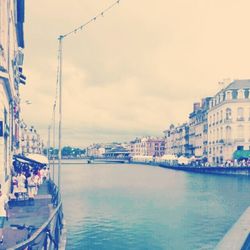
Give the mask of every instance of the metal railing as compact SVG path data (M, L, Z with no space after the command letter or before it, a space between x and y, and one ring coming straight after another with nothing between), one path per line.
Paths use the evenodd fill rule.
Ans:
M35 231L31 236L31 237L20 243L8 249L11 250L19 250L26 249L30 250L34 249L38 250L39 249L50 250L59 249L59 245L63 227L63 216L62 203L60 195L58 188L54 183L50 181L49 184L49 190L52 197L51 202L54 208L48 220L44 222L42 226Z

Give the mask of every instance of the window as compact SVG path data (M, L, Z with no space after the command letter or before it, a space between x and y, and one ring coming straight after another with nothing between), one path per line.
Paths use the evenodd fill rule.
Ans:
M249 97L249 89L245 89L244 94L245 99L248 99Z
M223 101L225 101L226 97L226 93L224 91L223 93Z
M227 126L226 129L226 138L227 142L231 140L232 134L232 130L230 126Z
M242 125L238 125L237 130L237 138L240 140L244 140L244 126Z
M227 108L226 111L226 119L227 121L232 119L232 112L230 108Z
M8 164L8 145L9 147L8 138L8 114L6 109L4 107L4 131L5 129L4 136L4 171L5 181L7 181L8 177L8 170L7 172Z
M241 107L240 106L237 110L237 120L239 121L243 121L244 119L244 109Z
M234 100L238 98L238 91L237 90L233 90L232 93L232 99Z
M223 119L223 111L221 109L220 116L221 122Z

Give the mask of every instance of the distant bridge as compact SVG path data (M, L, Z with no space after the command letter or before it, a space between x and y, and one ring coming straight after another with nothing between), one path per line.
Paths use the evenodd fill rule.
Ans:
M131 161L131 157L130 156L122 157L110 157L104 156L106 157L100 157L91 156L84 158L86 159L88 163L129 163Z
M92 157L87 156L86 157L78 158L63 158L61 162L63 164L84 164L89 163L87 164L94 163L104 163L102 164L109 163L128 163L131 161L131 157L124 157L120 158L110 157L96 157L90 156ZM58 160L55 160L55 164L58 164ZM53 160L50 160L50 164L53 164L52 161Z

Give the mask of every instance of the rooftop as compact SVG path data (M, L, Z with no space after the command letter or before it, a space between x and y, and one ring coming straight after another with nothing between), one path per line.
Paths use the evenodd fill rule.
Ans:
M243 89L250 88L250 79L244 79L242 80L235 80L226 87L225 90Z

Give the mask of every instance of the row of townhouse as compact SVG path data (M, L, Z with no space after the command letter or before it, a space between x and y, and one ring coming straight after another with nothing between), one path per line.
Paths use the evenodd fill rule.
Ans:
M13 155L17 153L19 149L19 123L20 109L19 84L25 84L25 78L22 73L24 40L23 32L24 14L24 0L1 0L0 9L0 183L3 189L7 191L9 184Z
M214 164L220 164L233 159L234 152L238 150L250 150L250 80L235 80L218 92L215 96L202 99L201 103L194 103L193 110L189 115L189 121L179 126L172 125L164 132L165 136L165 154L173 154L178 156L183 155L189 157L194 156Z
M133 156L151 156L158 157L164 155L165 149L165 142L164 138L150 137L145 137L141 138L137 138L129 143L129 151L132 157Z
M184 124L176 126L176 127L172 124L168 129L164 131L165 139L164 141L165 145L165 154L180 156L186 156L186 157L190 156L189 141L189 127L187 123L184 123Z

